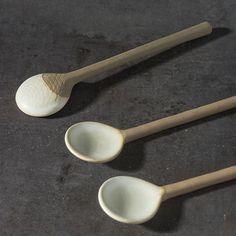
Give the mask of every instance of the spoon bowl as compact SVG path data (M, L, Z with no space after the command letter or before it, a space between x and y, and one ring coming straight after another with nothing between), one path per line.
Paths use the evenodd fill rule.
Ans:
M109 161L115 158L121 151L124 144L124 138L122 134L119 130L107 125L96 122L82 122L73 125L68 129L65 135L65 142L67 147L70 151L72 153L77 157L81 159L86 161L91 162L101 163Z
M100 188L98 196L99 202L103 210L111 217L120 222L134 224L139 224L144 222L148 220L154 216L158 210L161 202L162 197L164 193L164 188L156 186L146 181L137 178L126 176L120 176L111 178L104 182Z
M70 93L66 96L60 96L51 90L48 86L43 79L43 74L40 74L33 76L23 82L18 89L16 93L16 97L15 97L17 105L20 109L22 111L27 114L31 116L35 116L40 117L47 116L55 113L62 109L65 105L70 97Z

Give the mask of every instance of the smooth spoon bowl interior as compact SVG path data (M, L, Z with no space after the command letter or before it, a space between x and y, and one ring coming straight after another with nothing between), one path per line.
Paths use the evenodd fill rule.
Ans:
M95 122L82 122L71 126L67 131L65 135L65 142L67 147L72 154L81 159L86 161L99 163L103 163L109 161L113 159L121 152L124 142L124 138L119 130L107 125Z
M43 79L41 74L31 77L23 82L18 89L16 93L16 97L15 97L17 105L20 109L20 110L29 115L33 116L42 117L51 115L62 109L65 105L69 99L70 95L66 96L60 96L53 92L47 85Z
M120 222L132 224L138 224L146 222L154 216L158 210L164 193L164 189L148 182L137 178L125 176L117 176L109 179L103 183L99 190L98 197L100 205L106 214L112 218Z

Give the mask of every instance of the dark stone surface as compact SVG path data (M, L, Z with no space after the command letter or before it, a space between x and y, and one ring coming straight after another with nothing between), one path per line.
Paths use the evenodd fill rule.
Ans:
M61 1L33 1L1 0L0 5L0 179L0 236L55 235L59 236L92 235L146 235L225 235L229 236L236 235L236 185L234 181L171 200L163 204L157 216L144 225L126 225L114 221L104 214L98 205L97 196L98 188L107 178L118 175L129 175L139 177L162 185L198 175L236 164L236 145L235 110L197 122L177 128L128 144L118 158L109 164L97 165L82 162L71 155L66 148L64 142L64 133L69 126L76 122L90 120L98 121L122 128L130 127L234 95L236 91L236 0L218 1L211 0L197 1L180 0L176 1L157 0L143 1L132 0L108 1L81 0ZM213 34L209 37L185 44L109 78L101 81L82 83L75 87L72 98L64 110L49 118L32 118L20 112L16 106L14 98L17 88L26 78L41 72L66 72L89 64L205 20L210 21L215 28Z

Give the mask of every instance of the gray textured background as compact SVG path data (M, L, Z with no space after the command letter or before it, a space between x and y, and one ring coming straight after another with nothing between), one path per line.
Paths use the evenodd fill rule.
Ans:
M97 165L82 162L71 155L66 148L64 142L64 133L69 126L76 122L90 120L103 122L121 128L126 128L169 115L234 95L236 91L236 0L219 1L207 0L191 1L187 0L171 1L162 0L96 1L92 0L52 1L36 1L0 0L0 194L0 236L20 236L49 235L64 236L87 235L146 235L224 235L231 236L236 235L236 186L235 181L171 200L163 204L157 216L144 225L126 225L114 221L104 214L98 205L97 196L98 188L107 178L118 175L129 175L139 177L162 185L198 175L236 164L236 145L235 110L207 119L177 128L128 144L118 158L109 164ZM210 21L215 28L213 34L209 37L185 44L102 81L92 81L76 86L69 104L59 113L49 118L32 118L21 113L16 106L14 98L17 88L27 78L40 72L65 72L87 65L128 49L200 22L206 20Z

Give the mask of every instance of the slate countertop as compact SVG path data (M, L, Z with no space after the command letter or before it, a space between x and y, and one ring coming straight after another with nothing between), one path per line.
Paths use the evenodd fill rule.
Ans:
M236 182L234 181L170 200L162 205L158 214L150 221L142 225L126 225L113 221L100 209L97 198L98 188L107 178L118 175L128 175L142 178L157 184L162 185L185 179L236 164L236 109L206 119L176 128L127 144L119 157L108 164L96 165L80 161L69 153L64 143L64 134L68 127L76 122L90 120L102 122L120 128L127 128L225 98L236 94L236 4L234 0L220 1L216 0L194 1L181 0L177 1L139 1L135 0L123 1L102 1L82 0L60 1L1 0L0 5L0 192L0 236L24 236L47 235L66 236L89 235L118 236L133 235L137 236L166 235L196 236L221 235L229 236L236 235ZM212 35L177 47L104 80L93 80L81 83L75 87L70 101L62 111L48 118L35 118L27 116L17 109L14 98L18 86L28 77L43 72L66 72L98 61L150 41L206 20L210 21L214 28Z

